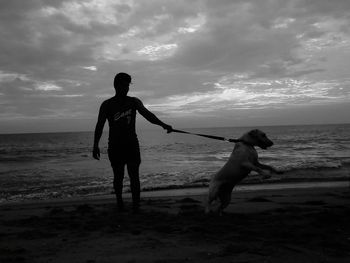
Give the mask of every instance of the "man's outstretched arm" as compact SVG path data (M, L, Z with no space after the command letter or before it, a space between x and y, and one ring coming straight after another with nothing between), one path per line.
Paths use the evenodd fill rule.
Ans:
M167 130L168 133L172 131L173 129L171 125L166 124L156 117L156 115L149 111L143 104L140 99L136 99L137 103L137 109L140 114L147 120L152 123L160 126Z
M105 111L103 105L105 104L102 104L99 111L98 120L95 129L94 135L93 154L93 158L97 159L98 160L100 159L100 155L99 142L103 132L104 125L106 121L106 116Z

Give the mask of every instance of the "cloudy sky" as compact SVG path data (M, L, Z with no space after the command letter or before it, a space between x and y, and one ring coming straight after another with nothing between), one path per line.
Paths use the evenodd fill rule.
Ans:
M350 102L350 0L157 0L12 0L0 2L0 133L93 130L101 102L114 94L113 79L117 72L129 72L133 78L130 95L139 97L149 109L164 121L176 127L281 125L290 124L335 123L349 122ZM139 125L151 126L141 121Z

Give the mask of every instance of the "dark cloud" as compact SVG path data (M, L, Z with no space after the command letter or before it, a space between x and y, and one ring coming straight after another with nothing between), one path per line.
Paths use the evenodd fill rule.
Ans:
M10 1L11 2L8 6L4 6L1 10L0 39L1 37L0 48L2 51L0 54L0 69L19 73L28 74L41 78L56 78L69 67L84 64L92 61L93 50L95 43L90 43L87 40L75 46L71 44L75 37L63 31L61 25L55 21L39 17L35 17L36 12L43 6L43 1L27 1L22 5L23 1L15 1ZM47 6L51 1L44 1ZM52 1L55 3L59 1Z
M288 3L282 8L280 1L272 1L270 5L262 4L261 1L233 1L222 3L221 1L213 3L209 1L207 15L206 28L193 35L190 39L181 43L179 50L174 56L174 60L179 63L191 68L222 70L223 72L244 71L255 69L260 65L264 64L277 59L284 60L297 59L294 50L300 46L294 30L276 30L272 28L276 20L285 12L284 8L288 8Z
M328 15L336 17L343 16L348 17L348 11L350 7L350 2L347 0L335 0L331 1L323 0L297 0L295 1L291 1L294 5L296 11L298 11L304 15Z

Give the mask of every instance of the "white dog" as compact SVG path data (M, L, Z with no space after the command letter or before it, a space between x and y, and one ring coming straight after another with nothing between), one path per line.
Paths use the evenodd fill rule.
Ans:
M209 190L208 203L206 212L212 212L221 214L224 208L225 208L229 205L231 198L231 194L234 186L247 176L252 170L263 176L264 179L271 177L270 173L281 173L271 166L259 163L257 152L254 147L255 146L265 149L272 146L273 142L267 138L266 134L260 130L254 129L243 135L236 144L227 162L217 173L212 176L209 186Z

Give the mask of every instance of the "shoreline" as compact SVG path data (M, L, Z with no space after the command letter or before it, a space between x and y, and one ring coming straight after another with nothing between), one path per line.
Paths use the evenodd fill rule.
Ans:
M287 182L283 183L273 182L270 183L240 184L233 189L232 196L236 193L245 192L254 192L273 191L315 188L337 188L350 189L350 181L329 181L307 182ZM12 201L0 203L0 208L32 206L61 205L72 203L72 204L89 203L97 203L106 202L111 203L115 202L114 194L110 194L92 195L80 197L76 197L57 199L37 200ZM208 186L199 186L197 187L189 187L168 189L150 190L145 190L141 191L141 198L165 198L182 197L207 196ZM125 200L131 200L131 192L124 192L123 196Z

